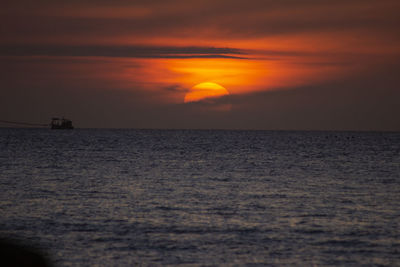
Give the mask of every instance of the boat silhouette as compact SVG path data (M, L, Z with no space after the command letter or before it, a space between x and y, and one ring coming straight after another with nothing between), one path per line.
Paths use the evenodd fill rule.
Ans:
M51 129L74 129L73 124L72 126L72 121L68 119L64 118L61 118L53 117L50 125L51 127Z

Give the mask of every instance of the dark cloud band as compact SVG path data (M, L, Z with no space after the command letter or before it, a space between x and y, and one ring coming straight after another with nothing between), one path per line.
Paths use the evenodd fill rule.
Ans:
M239 49L231 48L207 47L180 47L158 46L76 46L65 46L43 45L9 45L7 46L0 46L0 55L5 56L72 56L83 57L87 56L94 57L119 57L142 58L229 58L244 59L245 52Z

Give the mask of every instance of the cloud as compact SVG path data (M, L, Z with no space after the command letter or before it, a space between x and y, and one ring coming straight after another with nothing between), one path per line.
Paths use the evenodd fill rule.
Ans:
M245 52L239 49L231 48L209 47L192 47L152 46L106 46L94 45L78 46L44 45L2 45L0 48L0 55L5 56L57 56L90 57L117 57L140 58L227 58L244 59Z
M360 35L368 32L369 35L394 37L399 40L399 35L397 29L399 22L397 11L400 7L399 2L395 0L379 1L362 1L358 0L334 1L305 0L299 1L263 1L255 0L246 2L229 0L216 1L113 1L111 5L105 1L95 1L96 6L108 8L111 13L115 7L116 17L103 17L101 12L96 16L95 11L91 11L90 7L94 7L94 2L90 1L71 2L67 5L49 1L31 2L28 10L21 9L21 0L17 4L9 3L13 8L8 7L8 12L2 11L2 34L4 39L11 39L24 36L39 41L42 37L59 36L70 36L86 39L99 36L103 38L121 36L131 36L137 39L150 36L165 37L210 36L221 38L237 38L250 37L255 38L279 35L306 33L352 32L362 31ZM146 16L124 15L117 16L121 7L126 9L128 14L129 9L135 10L141 8L150 10ZM65 15L66 10L73 10Z
M398 87L400 80L395 71L400 67L398 63L393 63L377 66L355 77L349 77L321 84L290 88L286 90L257 92L243 95L230 95L219 99L219 104L231 103L233 108L230 115L224 122L233 127L240 120L241 128L258 129L310 130L383 130L400 131L400 123L396 114L400 114L400 107L397 102L400 97L400 91Z
M164 90L172 92L188 92L188 88L185 88L178 84L176 84L174 85L168 86L163 88Z

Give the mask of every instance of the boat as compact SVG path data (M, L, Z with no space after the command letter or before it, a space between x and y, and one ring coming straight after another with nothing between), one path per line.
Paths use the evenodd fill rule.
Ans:
M63 118L59 118L53 117L50 125L51 127L51 129L74 129L73 124L72 126L72 121L68 119L61 117Z

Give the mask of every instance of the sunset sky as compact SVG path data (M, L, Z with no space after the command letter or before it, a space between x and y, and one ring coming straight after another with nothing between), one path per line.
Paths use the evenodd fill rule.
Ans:
M64 116L72 119L76 127L229 129L308 130L400 130L400 0L342 0L332 1L310 0L250 0L246 1L224 0L177 0L129 1L81 0L57 1L5 0L0 11L0 120L7 120L46 123L54 116ZM200 93L206 98L186 100Z

